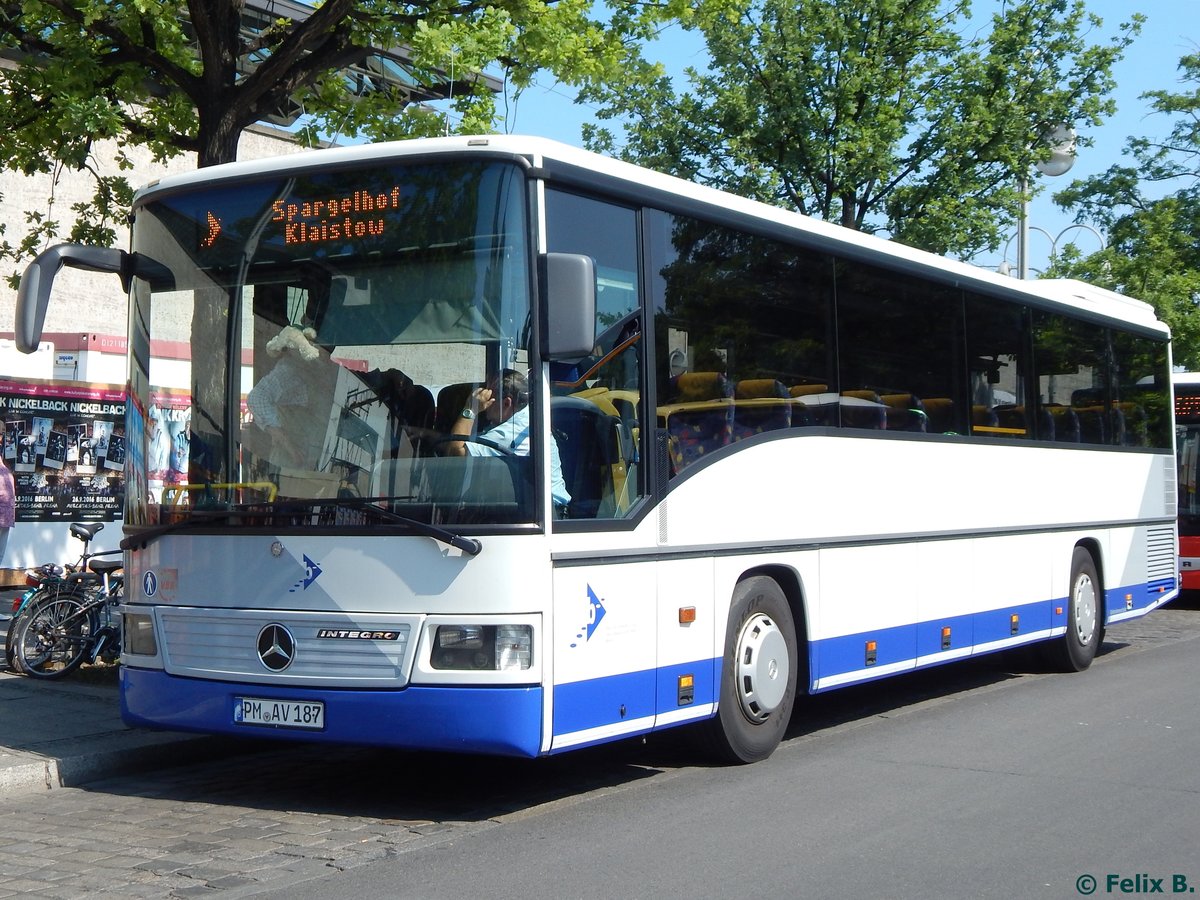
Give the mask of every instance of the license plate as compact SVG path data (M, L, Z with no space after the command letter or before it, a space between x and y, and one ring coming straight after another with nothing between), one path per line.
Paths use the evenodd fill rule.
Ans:
M324 703L317 701L288 701L276 699L252 697L234 697L233 719L235 724L268 726L272 727L319 730L324 728Z

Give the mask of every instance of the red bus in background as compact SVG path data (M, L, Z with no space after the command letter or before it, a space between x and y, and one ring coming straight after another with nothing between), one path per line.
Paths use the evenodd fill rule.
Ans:
M1182 588L1186 590L1200 590L1200 482L1200 407L1200 373L1174 373L1173 378L1175 399L1176 437L1179 506L1178 513L1179 561Z

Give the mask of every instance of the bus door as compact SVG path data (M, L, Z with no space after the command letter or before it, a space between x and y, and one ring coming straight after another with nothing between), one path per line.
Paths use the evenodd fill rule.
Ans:
M619 736L649 731L655 724L657 681L656 565L654 561L557 566L553 578L554 596L552 714L552 752Z

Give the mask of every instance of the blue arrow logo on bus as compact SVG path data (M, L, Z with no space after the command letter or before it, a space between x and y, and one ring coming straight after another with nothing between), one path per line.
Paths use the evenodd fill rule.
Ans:
M322 573L322 568L305 554L303 558L305 569L305 574L303 580L296 583L289 589L289 593L294 592L298 589L307 590L317 579Z
M602 602L597 596L589 583L587 590L590 607L590 611L589 620L586 631L589 641L605 614L605 609Z
M322 574L322 570L317 563L313 562L307 555L303 556L306 569L306 575L303 583L305 590Z

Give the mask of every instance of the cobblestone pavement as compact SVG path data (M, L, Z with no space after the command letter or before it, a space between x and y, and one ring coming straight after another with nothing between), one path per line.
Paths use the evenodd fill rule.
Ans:
M239 757L0 800L0 898L247 896L263 889L276 889L452 838L468 830L500 826L549 802L582 802L593 791L621 788L695 763L685 745L668 737L643 745L637 741L534 762L398 753L373 749L290 746ZM808 723L788 733L791 739L810 739L821 730L933 699L943 699L1018 677L1045 677L1011 662L984 661L887 682L887 688L857 688L812 698ZM1144 619L1111 627L1099 665L1119 664L1120 657L1177 641L1200 638L1200 609L1191 601L1162 609Z

